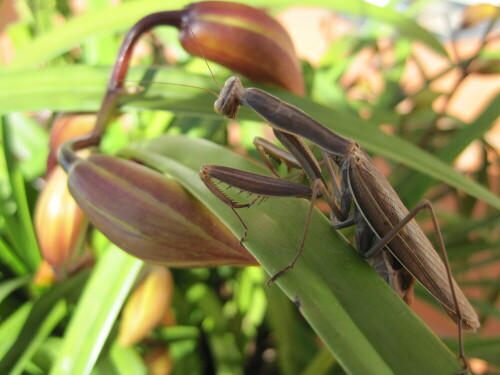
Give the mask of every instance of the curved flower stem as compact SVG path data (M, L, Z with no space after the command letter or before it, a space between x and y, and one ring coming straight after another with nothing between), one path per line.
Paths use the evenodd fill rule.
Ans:
M98 114L95 126L92 135L92 139L98 144L106 125L109 121L113 114L123 90L124 81L130 65L130 61L135 44L141 36L152 28L159 25L168 25L180 28L185 11L169 11L154 13L147 16L138 21L130 30L127 34L121 46L109 81L107 90Z
M59 149L57 155L58 162L67 173L76 162L83 159L77 155L77 151L85 148L97 145L99 143L100 137L96 137L93 135L87 135L79 137L73 138L63 143Z

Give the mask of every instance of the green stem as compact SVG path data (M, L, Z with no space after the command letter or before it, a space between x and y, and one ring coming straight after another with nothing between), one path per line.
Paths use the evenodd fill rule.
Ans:
M71 168L74 164L82 159L77 155L76 151L83 149L88 147L95 146L99 143L100 138L92 135L87 135L71 139L62 144L58 151L57 158L58 162L67 173L68 173Z

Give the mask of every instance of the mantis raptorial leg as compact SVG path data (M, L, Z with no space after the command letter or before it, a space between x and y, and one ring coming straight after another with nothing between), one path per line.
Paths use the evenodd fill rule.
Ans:
M265 139L260 137L255 137L253 142L262 159L265 163L268 168L276 177L280 177L276 169L270 160L269 156L273 159L285 164L289 171L293 168L298 169L302 168L297 161L290 153L282 149L275 145L271 142Z

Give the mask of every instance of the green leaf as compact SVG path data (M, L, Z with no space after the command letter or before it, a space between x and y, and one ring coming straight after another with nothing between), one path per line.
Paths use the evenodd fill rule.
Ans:
M7 318L2 320L0 327L0 335L3 339L0 342L0 358L4 359L6 354L9 350L16 340L26 321L29 315L32 308L33 304L32 302L26 302L21 306Z
M0 240L0 259L1 263L8 267L16 275L25 275L31 272L26 265L21 259L16 252L13 247L9 246L1 237ZM0 209L0 214L4 214L3 210ZM10 230L5 228L3 229L7 232ZM10 224L6 223L7 227Z
M289 302L285 295L277 288L267 288L266 292L269 308L268 314L269 324L272 330L277 352L280 369L283 374L296 374L303 373L299 370L305 368L308 363L318 350L319 345L315 344L316 336L311 334L311 330L302 324L297 324L297 310L295 306ZM302 343L298 347L297 343Z
M31 280L31 276L24 276L22 277L14 278L1 283L0 286L0 304L15 290L25 285Z
M452 354L395 294L383 280L369 267L331 226L329 219L315 210L304 252L294 269L286 273L276 282L296 305L349 374L444 374L457 372L460 366ZM202 164L218 164L262 173L263 169L223 148L202 140L183 137L161 137L153 141L134 144L124 149L123 154L141 161L176 178L197 198L210 209L239 237L242 232L241 225L231 210L210 193L198 177L198 170ZM295 254L303 232L309 202L298 199L270 199L261 205L245 210L240 210L240 214L250 230L244 244L269 274L273 274L288 264Z
M29 363L31 358L53 330L58 323L62 320L67 313L67 306L65 300L59 300L51 308L44 317L42 324L37 329L36 334L31 337L30 341L27 341L27 346L23 348L23 352L9 374L13 375L22 374Z
M470 357L479 358L489 362L497 367L500 367L500 357L498 351L499 346L500 348L500 335L489 337L469 337L465 340L464 345L466 351ZM456 342L446 340L447 344L453 349L457 348Z
M40 253L33 225L26 189L24 178L13 154L13 148L12 143L13 141L11 125L7 120L0 124L2 137L4 144L3 150L7 169L7 177L10 185L10 189L16 209L14 212L5 212L4 204L1 205L0 210L4 217L7 227L7 237L13 245L11 249L15 251L17 257L20 259L32 270L36 269L40 261Z
M222 303L215 292L206 285L202 284L198 284L190 290L197 292L192 294L197 296L191 301L198 306L202 312L203 318L202 326L211 349L214 365L220 374L235 374L233 375L243 374L243 359L241 353L238 348L234 335L228 334L228 325L224 315Z
M335 359L329 351L324 347L322 347L313 360L306 369L306 370L301 373L303 375L315 375L330 374L332 370L336 363Z
M62 339L58 336L49 336L43 343L32 358L32 363L38 367L41 373L47 374L49 372L52 365L60 350Z
M63 25L48 32L34 40L31 44L24 46L23 49L16 52L16 57L9 66L9 69L20 69L32 66L47 61L68 51L89 38L102 35L107 35L130 28L136 22L141 18L151 13L172 9L173 10L180 9L190 1L182 0L172 0L167 3L160 2L156 0L147 0L145 1L133 1L125 2L115 7L111 7L93 12L89 12L83 15L70 20Z
M383 133L373 124L351 114L340 108L329 108L305 98L282 92L269 91L284 100L298 107L334 131L344 136L355 140L368 150L386 157L446 183L475 197L485 201L493 207L500 208L500 199L482 186L457 172L451 167L434 156L400 138ZM0 112L46 109L74 111L91 110L96 111L99 107L109 70L82 66L21 72L0 75L0 82L4 83L8 89L0 93ZM183 87L173 86L150 85L143 93L123 98L122 102L125 109L156 109L170 110L195 116L210 117L218 116L213 112L213 98L209 94ZM133 69L130 78L135 80L149 72L153 75L155 80L188 84L200 87L209 87L210 78L177 70L163 69L151 70ZM254 120L258 117L245 109L240 111L238 119ZM61 80L59 76L64 76L66 80Z
M0 73L0 82L3 88L0 92L0 113L8 113L26 111L48 110L61 111L98 111L111 71L111 67L92 67L84 65L74 65L6 73ZM213 81L209 76L198 75L175 69L155 69L131 68L127 77L137 87L137 82L146 78L161 83L154 85L149 85L143 93L123 98L124 107L130 109L153 109L174 110L195 115L209 112L212 117L217 115L213 112L213 97L204 93L200 95L200 91L197 87L207 88L213 85ZM168 85L161 85L162 82L191 85L196 88L191 88ZM195 100L199 95L204 101Z
M112 246L99 260L88 283L73 315L65 334L64 340L58 358L51 371L51 375L62 374L70 374L74 375L89 374L93 367L116 319L124 301L130 290L144 262L128 255Z
M15 129L12 133L12 140L13 152L17 157L21 169L26 179L31 181L43 174L46 168L46 162L48 151L49 138L46 130L41 127L39 123L29 116L16 113L7 117L10 128Z
M119 374L130 374L145 375L149 373L142 359L137 350L132 347L125 348L120 346L116 340L111 346L110 355L113 364L116 368Z
M29 314L20 331L12 345L0 362L0 374L9 374L13 372L23 371L26 362L41 344L43 339L48 336L55 326L66 313L66 300L70 300L79 294L79 290L88 273L83 272L78 275L61 283L54 286L50 291L46 293L37 300L29 311Z
M127 1L118 6L87 13L68 21L64 24L44 34L17 52L14 61L10 64L9 69L21 69L34 66L39 63L45 62L66 52L92 37L106 35L131 28L136 21L150 13L168 10L178 10L191 2L186 0L176 0L165 3L154 0ZM441 43L428 31L421 27L417 23L400 12L387 7L379 7L360 0L338 1L313 0L308 2L309 6L315 5L325 7L335 11L382 22L393 27L410 40L416 40L424 43L438 53L447 56L446 52ZM274 0L270 7L287 7L291 5L303 5L304 1ZM257 1L252 2L253 6L269 7L269 1Z

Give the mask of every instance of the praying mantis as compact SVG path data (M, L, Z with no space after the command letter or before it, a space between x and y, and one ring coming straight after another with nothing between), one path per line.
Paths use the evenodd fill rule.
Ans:
M462 330L475 331L480 325L477 315L465 296L451 276L444 246L438 223L430 202L424 200L411 211L407 210L390 184L377 169L368 155L358 144L331 131L299 109L260 89L244 88L237 77L231 77L226 82L214 107L217 112L234 119L241 105L248 107L259 115L273 128L273 132L290 153L278 151L260 140L257 146L260 153L273 152L290 166L300 166L311 182L311 187L277 177L269 177L221 166L204 166L200 171L200 177L211 192L232 209L244 227L243 241L247 234L247 227L236 211L237 208L247 207L252 204L239 204L222 192L213 180L217 180L244 191L257 195L256 201L261 197L279 196L284 197L305 197L311 199L305 231L296 255L289 264L270 278L271 283L293 267L299 258L304 246L314 202L320 195L324 197L331 209L332 226L337 229L357 225L355 234L358 252L367 259L371 260L372 265L407 303L411 303L414 278L418 280L439 302L459 327L460 357L464 364L464 374L468 367L462 344ZM300 137L307 139L320 149L330 175L334 176L334 163L340 168L341 182L340 189L332 182L333 188L329 189L318 162ZM423 209L430 211L439 247L443 254L445 262L441 260L434 248L414 219L415 215ZM350 213L351 205L355 209Z

